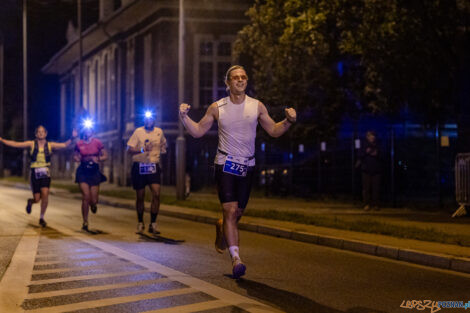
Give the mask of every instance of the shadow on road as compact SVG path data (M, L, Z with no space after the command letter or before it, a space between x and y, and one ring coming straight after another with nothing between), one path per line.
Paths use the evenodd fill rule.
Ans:
M310 313L314 312L321 313L343 313L341 311L319 304L310 299L300 295L287 291L271 287L265 284L245 279L239 279L237 282L239 287L245 289L250 296L266 301L276 306L287 313Z
M143 233L139 233L140 238L142 241L151 242L161 242L166 244L177 245L182 243L186 241L184 240L182 240L174 239L157 235L154 236Z
M386 312L363 307L357 307L349 309L345 312L319 304L308 298L291 292L271 287L265 284L250 280L244 279L239 279L237 282L238 286L246 290L249 295L255 298L263 300L278 307L280 309L288 313L388 313Z

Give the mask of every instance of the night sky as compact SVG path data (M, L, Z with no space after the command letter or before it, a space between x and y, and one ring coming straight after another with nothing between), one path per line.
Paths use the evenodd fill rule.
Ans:
M56 53L67 44L66 33L68 22L72 21L76 26L76 0L27 0L28 10L28 54L29 112L28 138L32 140L35 126L43 123L49 131L49 139L58 140L59 126L59 96L58 81L56 76L42 74L41 69L50 59ZM5 125L4 132L4 138L19 140L23 140L22 127L23 89L22 46L23 42L22 33L22 0L1 0L0 13L0 31L4 34L5 48L4 98L5 112L4 121ZM82 0L84 28L92 24L97 15L98 0Z

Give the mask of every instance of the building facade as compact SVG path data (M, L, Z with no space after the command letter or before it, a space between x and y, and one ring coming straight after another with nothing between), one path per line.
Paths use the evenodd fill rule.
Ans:
M179 0L100 0L99 19L96 23L82 32L82 84L80 89L79 54L79 39L76 31L70 24L67 32L68 44L51 58L48 64L43 67L43 73L58 75L60 82L60 134L63 138L79 123L79 119L85 112L93 117L96 122L96 134L105 144L110 156L103 169L110 182L122 185L129 184L130 157L126 152L126 142L136 127L143 126L143 108L152 108L156 114L157 126L162 127L169 144L168 155L163 159L164 183L174 184L175 154L175 142L178 131L178 27ZM200 118L210 103L226 95L223 77L227 67L236 62L232 55L232 47L237 33L248 21L245 13L253 1L185 0L185 83L184 100L192 105L194 117ZM210 163L216 148L216 136L209 137L195 145L188 137L189 154L187 160L190 167L199 166L207 167L205 163ZM53 172L54 177L73 177L75 166L69 153L55 156Z

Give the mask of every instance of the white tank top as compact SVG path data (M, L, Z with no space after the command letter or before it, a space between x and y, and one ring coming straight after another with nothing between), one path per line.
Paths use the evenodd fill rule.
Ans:
M219 115L218 124L218 134L219 140L218 145L218 149L230 155L241 157L253 157L255 154L255 146L256 130L258 122L258 100L257 100L246 95L243 103L239 104L235 104L231 102L229 97L223 98L217 101ZM215 163L220 165L224 164L226 156L218 151L215 158ZM248 161L249 166L255 166L255 158Z

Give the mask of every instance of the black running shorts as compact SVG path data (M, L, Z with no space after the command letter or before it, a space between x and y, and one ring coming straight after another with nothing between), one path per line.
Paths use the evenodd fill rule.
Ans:
M215 179L216 181L219 199L221 203L232 202L238 202L238 208L245 209L247 205L252 186L253 175L254 171L254 167L249 167L247 174L245 177L233 175L228 173L223 172L223 165L219 165L215 164Z
M159 165L160 164L156 164L156 173L150 174L140 174L139 171L139 162L134 162L132 166L131 173L131 177L132 181L133 189L138 190L144 189L146 185L157 184L161 184L161 169Z
M34 168L31 168L30 182L31 188L33 193L40 193L41 188L50 188L51 178L49 177L37 179L36 178L34 170Z
M88 162L81 162L80 166L77 169L75 183L86 183L90 186L97 186L101 183L107 181L106 177L100 171L98 163Z

